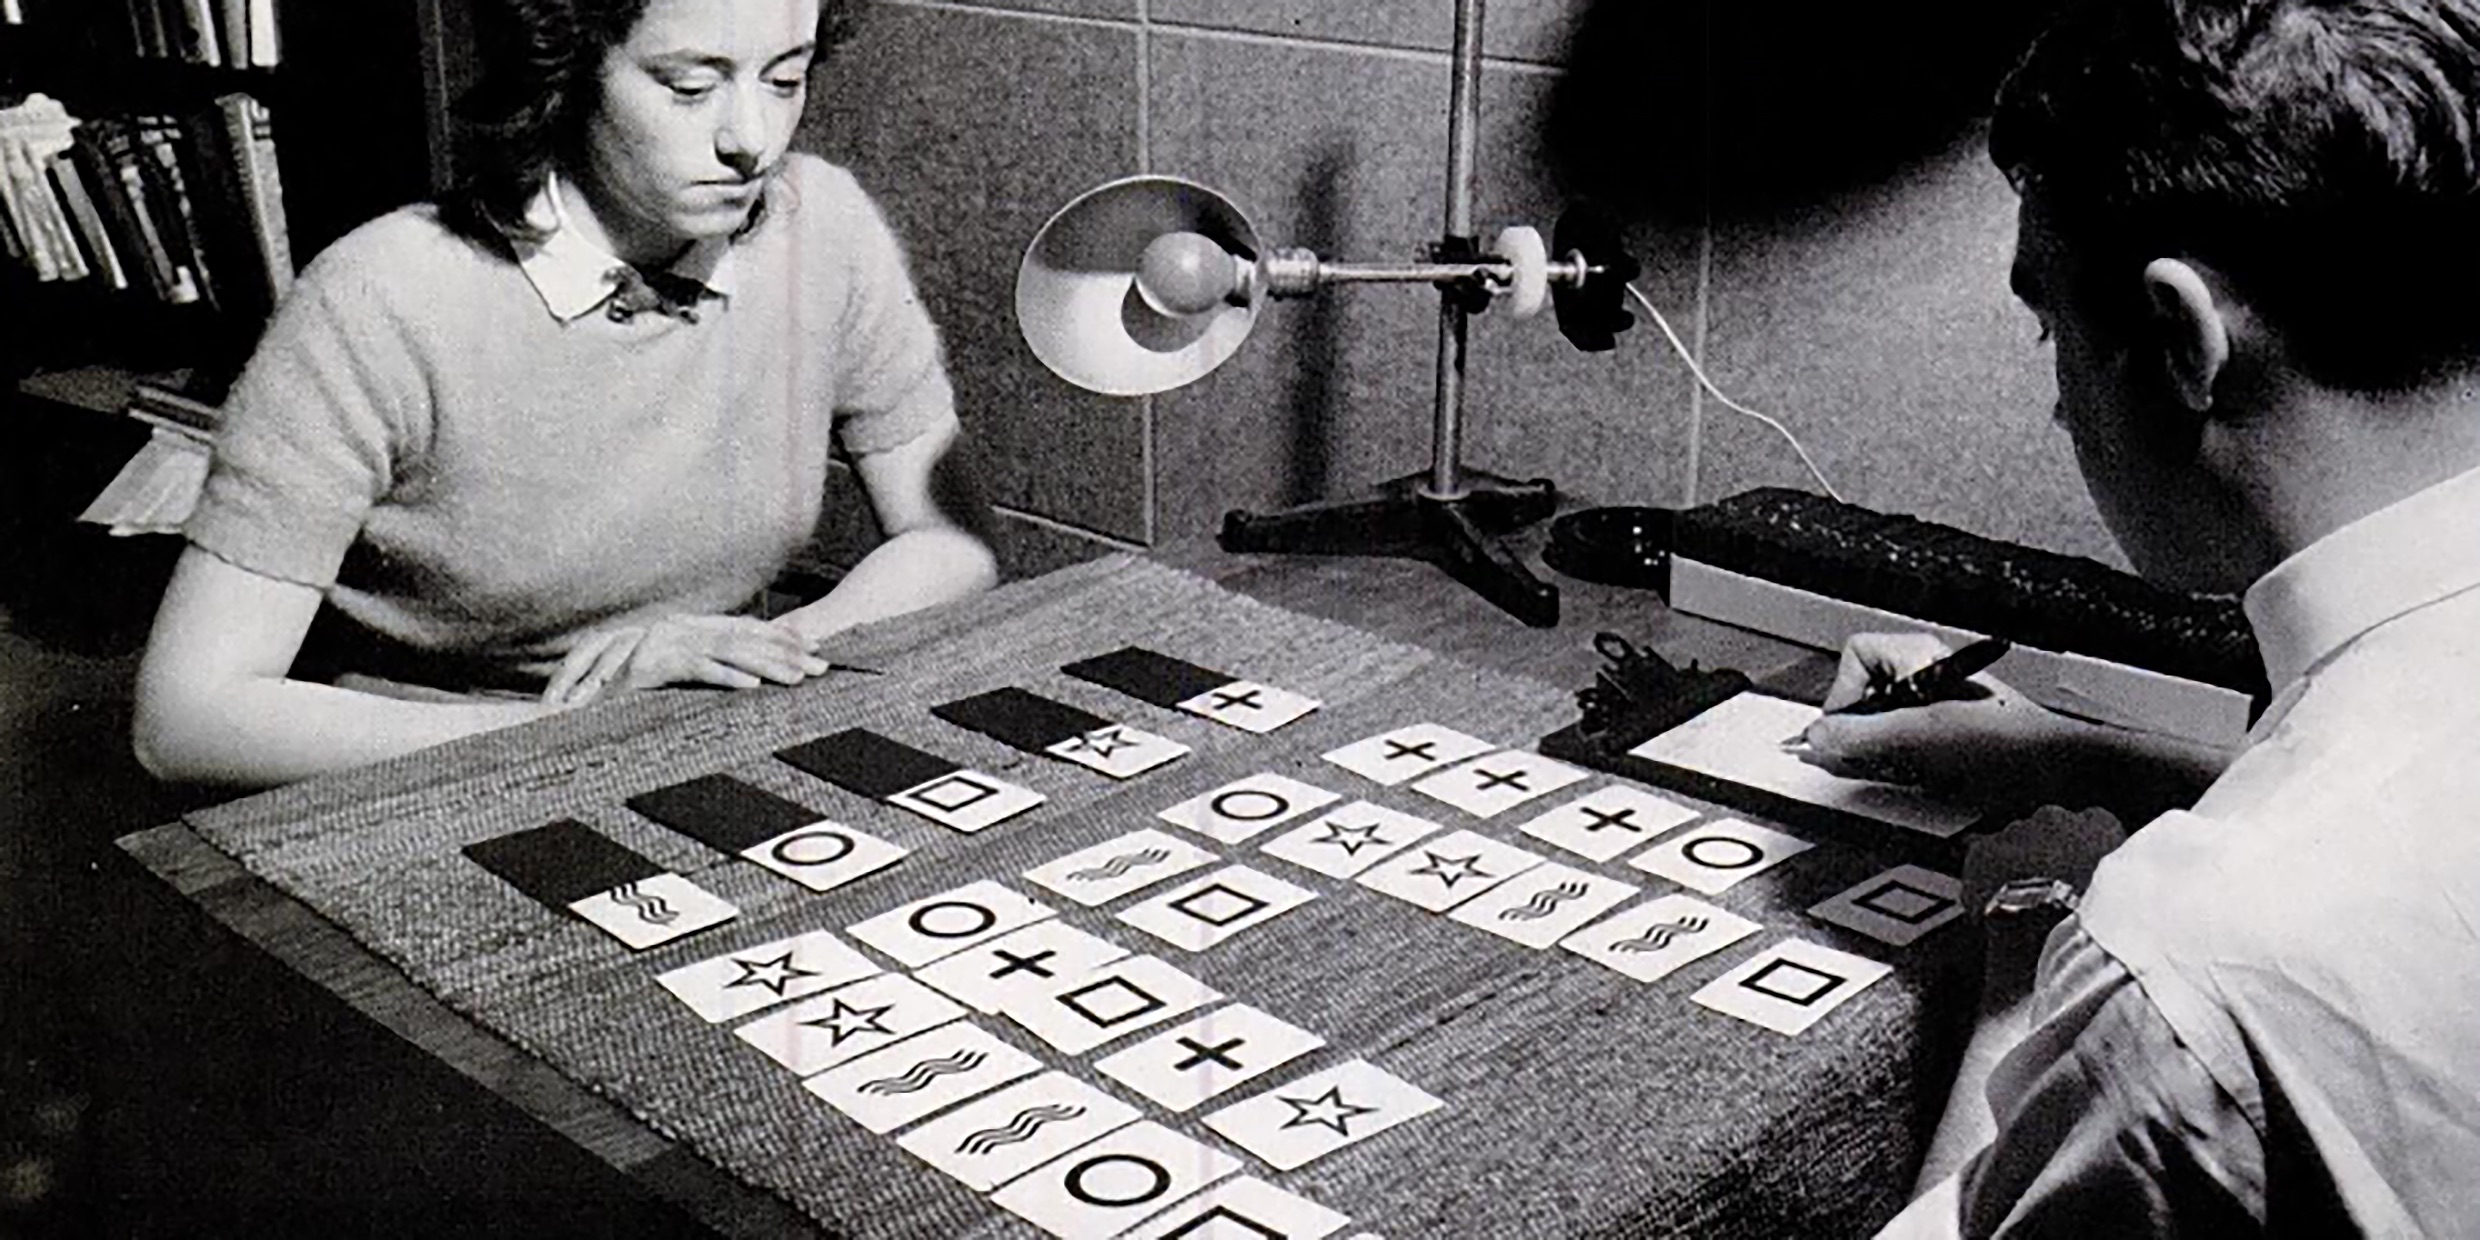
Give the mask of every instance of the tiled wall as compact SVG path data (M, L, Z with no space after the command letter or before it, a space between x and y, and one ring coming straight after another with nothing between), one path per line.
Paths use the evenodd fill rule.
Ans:
M1242 352L1205 381L1147 400L1081 393L1044 370L1017 338L1012 285L1023 247L1053 210L1092 184L1141 170L1190 176L1233 195L1270 243L1310 245L1333 259L1414 258L1441 228L1451 0L878 0L863 36L831 69L804 143L852 167L890 212L947 339L961 399L1004 522L1011 570L1028 573L1099 549L1209 534L1227 508L1265 509L1331 496L1427 466L1437 299L1425 289L1365 287L1267 308ZM1884 172L1754 208L1646 211L1634 226L1645 290L1731 395L1791 424L1847 498L2079 554L2112 554L2048 414L2052 386L2030 320L2005 293L2014 200L1968 128ZM1674 504L1762 484L1810 485L1787 444L1704 398L1651 324L1624 335L1616 353L1578 354L1545 317L1520 323L1494 312L1473 323L1467 461L1513 477L1547 476L1586 501ZM1663 0L1494 0L1489 8L1477 216L1485 236L1506 222L1550 226L1577 175L1547 140L1582 38L1604 39L1618 10L1635 36L1664 28L1640 18ZM1630 120L1609 117L1597 158L1633 160L1640 180L1685 167L1731 175L1692 142L1631 142Z

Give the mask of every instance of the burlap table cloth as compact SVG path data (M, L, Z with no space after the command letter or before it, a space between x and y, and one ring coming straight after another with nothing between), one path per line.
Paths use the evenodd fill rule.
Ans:
M1563 951L1532 951L1377 893L1232 846L1213 850L1313 889L1318 900L1203 953L1186 954L1110 917L1144 894L1086 910L1021 880L1030 867L1156 821L1156 811L1229 780L1267 770L1556 855L1514 829L1536 806L1483 823L1403 788L1382 789L1318 758L1326 749L1422 720L1521 748L1576 717L1570 689L1469 667L1335 623L1272 608L1146 560L1115 556L838 638L833 655L889 674L836 676L791 690L639 694L531 727L276 791L192 815L199 834L337 925L441 999L746 1181L785 1197L835 1235L894 1238L1032 1236L1041 1233L807 1094L794 1076L673 999L652 980L662 970L803 930L844 927L905 902L988 877L1040 898L1076 926L1179 965L1221 991L1325 1037L1328 1047L1228 1095L1226 1102L1359 1055L1446 1100L1447 1108L1287 1173L1252 1170L1385 1236L1822 1236L1865 1232L1899 1207L1939 1085L1922 1010L1955 982L1954 951L1889 949L1810 920L1800 910L1880 868L1856 848L1821 846L1714 899L1767 932L1647 986ZM576 818L739 905L738 921L641 954L527 898L459 854L461 846L563 817ZM635 815L626 796L721 770L914 850L893 869L818 895ZM847 727L865 727L1048 794L1038 810L976 835L962 835L820 782L770 757L773 750ZM930 716L928 706L1005 684L1020 686L1192 745L1194 755L1122 785L1060 761L1030 757ZM1898 971L1795 1039L1690 1004L1702 982L1790 933L1894 962ZM1265 738L1144 704L1061 674L1062 664L1132 643L1320 698L1323 710ZM1190 1136L1219 1144L1200 1117L1166 1113L1091 1069L1103 1053L1063 1057L1002 1018L975 1017L985 1028ZM1670 884L1622 865L1560 858L1661 893Z

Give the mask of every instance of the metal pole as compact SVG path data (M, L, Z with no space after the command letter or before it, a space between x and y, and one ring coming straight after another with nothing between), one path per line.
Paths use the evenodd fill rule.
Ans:
M1484 0L1456 0L1445 216L1446 243L1477 246L1472 219L1473 177L1478 131ZM1439 499L1460 499L1465 492L1460 466L1466 322L1458 291L1448 290L1442 297L1437 365L1433 458L1428 494Z

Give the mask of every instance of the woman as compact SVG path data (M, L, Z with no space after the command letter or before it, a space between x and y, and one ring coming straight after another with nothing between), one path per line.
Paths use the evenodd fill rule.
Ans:
M934 331L913 293L896 240L849 175L788 148L813 64L846 32L853 0L503 0L484 41L473 180L443 208L409 207L357 229L308 266L233 392L212 470L140 669L134 743L148 768L168 778L265 785L366 762L544 715L619 687L790 684L826 671L819 644L843 628L984 590L996 577L988 547L940 509L932 477L959 433ZM771 621L740 614L812 533L833 448L846 454L886 537L829 595ZM331 685L293 676L317 617L357 671Z

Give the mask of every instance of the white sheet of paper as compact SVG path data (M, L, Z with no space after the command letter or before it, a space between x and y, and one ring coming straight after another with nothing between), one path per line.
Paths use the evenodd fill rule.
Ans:
M806 1077L964 1016L966 1009L902 973L881 975L809 998L735 1028L734 1034L796 1074Z
M882 970L863 954L840 941L831 931L818 930L753 946L659 973L655 980L710 1023L723 1023L779 1002L800 998L877 974Z
M1636 886L1547 860L1455 908L1450 918L1539 950L1547 950L1567 934L1639 893Z
M1534 799L1561 790L1587 778L1587 772L1536 753L1517 749L1484 756L1422 778L1412 785L1412 791L1452 805L1478 817L1489 818Z
M737 918L738 908L679 874L664 872L570 903L570 910L633 949L642 951Z
M1443 1101L1364 1060L1355 1059L1218 1110L1205 1118L1205 1125L1277 1169L1290 1171L1326 1154L1444 1107Z
M1219 992L1158 957L1139 956L1100 966L1035 998L1010 1003L1003 1011L1012 1019L1064 1054L1079 1055L1135 1032L1177 1018L1220 999Z
M1348 745L1322 755L1324 759L1382 785L1392 786L1500 747L1441 725L1424 723L1407 726Z
M817 892L828 891L892 865L908 853L904 847L836 822L823 820L759 843L741 852L741 856Z
M1442 912L1542 862L1540 856L1465 829L1419 842L1361 874L1355 881L1433 912Z
M1231 1003L1098 1060L1095 1069L1170 1111L1183 1112L1325 1045L1323 1038L1246 1004Z
M1254 1177L1243 1176L1215 1186L1123 1234L1118 1240L1322 1240L1350 1224L1349 1217Z
M1964 831L1982 816L1978 811L1936 799L1918 788L1835 776L1782 751L1782 743L1801 734L1821 713L1817 708L1760 693L1744 692L1631 749L1629 754L1942 838Z
M1054 918L1040 921L916 969L914 977L984 1013L1001 1011L1013 1001L1036 999L1067 981L1130 954L1127 949Z
M1792 939L1777 943L1711 981L1690 996L1693 1002L1786 1035L1799 1035L1831 1011L1891 972L1891 966L1803 940Z
M1192 753L1187 745L1127 726L1114 724L1052 745L1045 752L1120 780L1129 779Z
M1262 773L1244 778L1160 811L1160 819L1232 846L1239 844L1298 816L1330 805L1340 799L1338 794L1278 774Z
M1214 853L1159 830L1146 828L1082 849L1025 872L1025 879L1090 908L1199 868L1220 859Z
M847 934L914 969L947 955L990 940L1053 915L1053 910L993 881L982 880L958 889L903 905L849 927Z
M957 1021L868 1054L807 1079L803 1087L873 1133L883 1135L958 1103L1041 1071L1039 1060L968 1021Z
M1317 709L1321 703L1301 694L1250 681L1235 681L1220 688L1179 703L1181 709L1254 734L1266 734L1301 718Z
M1655 794L1624 785L1612 784L1561 805L1521 825L1521 833L1596 862L1604 862L1699 817L1698 811Z
M1149 1121L1140 1121L1054 1160L1013 1181L993 1195L992 1202L1065 1240L1112 1236L1242 1168L1240 1160Z
M1364 801L1356 801L1330 811L1262 845L1262 852L1335 878L1351 878L1416 841L1444 829L1437 822Z
M1063 1072L1052 1071L986 1096L913 1129L898 1141L905 1150L980 1192L987 1192L1031 1168L1107 1134L1139 1118L1138 1110Z
M1314 892L1244 865L1232 865L1189 881L1120 912L1119 920L1191 952L1201 951L1316 898Z
M1759 924L1685 894L1663 895L1569 935L1561 946L1640 982L1652 983L1699 959L1725 949L1759 932Z
M1627 862L1631 867L1669 879L1708 896L1721 893L1746 878L1766 870L1811 847L1807 841L1776 830L1734 818L1721 818L1672 834Z
M1044 795L968 768L959 770L889 796L887 802L960 832L977 832L1043 803Z
M1962 885L1957 878L1910 864L1889 870L1832 897L1807 910L1812 916L1859 932L1895 946L1907 946L1929 932L1961 916Z

